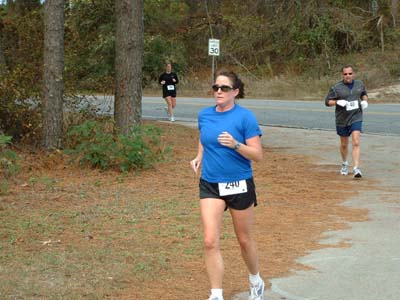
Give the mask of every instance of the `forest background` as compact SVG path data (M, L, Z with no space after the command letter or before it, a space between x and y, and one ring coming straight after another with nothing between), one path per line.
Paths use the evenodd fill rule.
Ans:
M181 79L180 89L185 94L194 96L208 87L211 75L211 58L208 54L208 38L221 39L221 53L216 62L217 66L233 67L252 84L258 84L259 88L250 93L248 97L283 97L281 85L312 84L317 94L293 94L288 97L311 97L327 91L327 87L338 77L340 66L345 63L355 64L359 77L365 81L368 88L373 89L398 81L400 74L399 45L400 35L398 23L398 1L388 0L316 0L200 1L173 1L145 0L144 5L144 49L143 84L145 93L152 89L158 89L157 79L167 60L172 62ZM65 94L88 92L112 94L114 89L115 25L115 2L110 0L72 1L65 1ZM0 64L5 65L8 71L7 78L1 76L1 98L13 96L17 99L40 97L43 65L43 5L33 0L25 1L19 0L0 5ZM262 88L275 81L279 81L271 88Z
M353 63L358 77L364 81L369 91L383 91L399 84L400 68L398 0L257 0L253 1L79 0L20 0L0 2L0 299L65 299L182 299L190 288L193 299L207 298L208 285L202 257L196 181L188 166L197 145L197 131L177 124L148 122L124 135L116 135L113 117L100 116L90 107L79 106L85 95L116 95L117 22L124 11L116 3L144 5L143 62L141 81L144 95L161 95L157 80L167 61L171 61L180 79L178 96L208 97L211 83L211 58L208 54L208 39L215 38L221 40L221 55L216 58L216 67L231 67L241 75L246 85L247 98L295 99L321 100L333 83L340 79L340 66ZM295 258L321 246L315 243L325 230L343 228L345 221L364 220L366 213L343 208L340 204L349 194L342 178L336 177L336 165L322 169L310 163L309 158L290 155L279 149L264 148L265 163L257 165L255 172L261 204L257 210L257 238L262 255L263 273L266 279L285 275L296 267ZM50 115L54 123L62 123L63 147L42 150L39 146L46 124L42 121L46 69L52 62L46 60L44 43L46 15L56 4L61 4L63 32L63 75L51 74L55 82L63 81L60 95L62 118ZM228 227L223 236L224 253L233 258L227 267L227 295L233 295L247 287L234 234ZM400 94L387 95L381 92L369 101L398 101ZM320 185L321 180L334 183L323 189L307 188ZM294 171L282 178L282 173L289 168ZM142 60L135 56L140 67ZM366 180L356 185L371 183Z
M359 79L363 79L369 91L399 82L400 72L398 0L294 0L276 1L272 0L244 1L175 1L145 0L144 6L143 94L160 95L157 78L164 69L166 61L171 61L180 78L179 94L189 96L206 96L211 80L211 58L208 54L208 39L213 38L220 39L220 56L216 57L216 67L231 67L241 74L248 87L247 97L258 98L321 99L332 83L338 80L340 67L344 64L353 64ZM13 1L0 1L0 111L1 129L7 133L29 133L40 125L40 117L34 118L29 108L15 105L14 100L34 99L40 103L43 89L43 0L17 0ZM115 90L115 1L107 0L73 1L65 1L64 84L64 95L95 94L113 94ZM28 112L30 122L16 122Z
M157 79L168 61L173 63L174 70L180 77L179 94L189 96L206 96L212 79L211 70L212 57L208 55L208 42L210 38L220 39L220 56L216 57L216 67L230 67L240 73L247 85L247 98L321 99L326 93L330 85L340 78L339 68L344 64L353 64L359 79L363 80L369 90L385 87L399 82L400 68L398 12L398 0L294 0L276 1L272 0L244 1L175 1L145 0L144 8L143 94L148 95L160 95ZM24 135L40 127L40 117L35 118L29 106L15 105L15 99L23 103L28 99L41 102L43 87L43 1L35 0L0 1L0 109L1 129L7 133ZM64 95L97 94L113 94L115 90L115 34L116 26L115 1L107 0L73 1L65 1ZM29 121L17 122L23 118L28 113Z

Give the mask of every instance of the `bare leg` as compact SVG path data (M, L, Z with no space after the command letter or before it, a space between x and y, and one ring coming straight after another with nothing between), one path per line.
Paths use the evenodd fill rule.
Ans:
M220 199L207 198L200 200L200 207L203 226L204 237L203 237L206 267L211 286L213 289L217 288L221 289L223 280L224 270L224 266L222 256L220 250L220 236L224 210L225 208L225 202Z
M171 97L171 103L172 109L175 109L176 105L176 98L175 97Z
M251 231L254 219L254 206L250 206L250 207L244 210L239 210L229 209L232 217L235 233L240 246L242 256L245 263L247 267L249 272L253 275L259 273L259 266L256 242L252 239L251 235Z
M342 159L343 162L347 161L348 149L349 137L346 137L340 136L340 151Z
M171 108L170 113L170 117L172 117L173 119L174 115L174 109L176 106L176 98L174 97L170 97Z
M172 98L171 96L167 96L165 99L165 100L167 104L167 108L169 117L173 117L173 111L172 102Z
M359 166L360 148L360 131L353 131L352 134L352 155L354 166L358 168Z

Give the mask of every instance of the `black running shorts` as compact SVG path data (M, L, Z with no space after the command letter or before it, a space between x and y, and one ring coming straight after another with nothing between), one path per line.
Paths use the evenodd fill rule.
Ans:
M163 90L163 98L169 97L170 96L174 98L176 98L176 90L169 91L167 90Z
M238 210L244 210L252 205L257 206L257 201L256 197L255 186L253 178L251 178L246 180L247 186L247 192L233 195L221 196L220 197L219 192L218 183L211 183L200 178L199 187L199 195L200 199L209 198L221 199L225 201L226 207L232 208Z

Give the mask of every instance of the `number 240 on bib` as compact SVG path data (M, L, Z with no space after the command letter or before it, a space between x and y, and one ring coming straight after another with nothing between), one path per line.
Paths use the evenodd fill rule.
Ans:
M220 196L233 195L237 194L246 193L247 191L247 185L246 180L239 180L241 181L226 182L222 183L218 183L219 188L219 192Z

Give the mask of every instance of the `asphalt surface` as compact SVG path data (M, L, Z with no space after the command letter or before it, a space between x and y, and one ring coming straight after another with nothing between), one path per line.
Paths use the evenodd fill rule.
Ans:
M334 107L326 107L323 100L319 101L277 100L249 99L239 99L239 104L250 109L256 116L258 121L261 125L272 126L280 126L292 128L331 130L335 127L334 112ZM378 134L391 135L400 135L400 104L381 104L371 103L364 114L364 121L363 128L365 132ZM185 121L196 120L198 111L204 107L211 106L215 104L214 100L210 98L178 98L175 113L175 119ZM149 117L162 118L166 117L164 109L165 103L163 99L155 97L143 97L143 117Z
M255 114L259 123L268 126L280 126L292 128L331 130L334 128L334 108L325 106L323 100L319 101L277 100L247 99L240 99L239 104L252 110ZM386 135L400 135L400 104L396 103L388 104L382 104L372 103L365 112L364 117L364 132ZM197 114L202 108L214 105L215 101L211 98L187 97L178 97L175 112L175 119L179 121L195 121L197 118ZM165 101L160 97L143 97L142 102L142 116L149 119L166 120L165 105ZM81 109L91 105L97 109L99 114L113 114L114 101L113 96L86 96L85 99L79 102Z
M390 136L370 134L362 134L361 141L361 168L363 172L364 178L370 178L377 182L378 189L361 191L357 197L350 199L344 204L352 207L368 209L369 213L369 221L350 223L349 230L331 231L325 233L325 239L318 242L327 244L327 248L315 251L304 257L298 259L299 263L312 267L312 270L302 271L295 271L293 275L283 278L275 278L271 280L271 289L266 291L264 299L276 300L280 299L295 300L400 300L400 140L400 136ZM311 130L275 127L263 127L264 131L263 144L269 147L278 147L286 151L311 156L315 162L321 165L326 165L338 164L338 172L340 162L338 146L338 140L335 131ZM342 241L352 244L349 248L329 248L328 244L340 243ZM235 300L248 299L248 291L233 296ZM353 180L349 173L349 180Z

